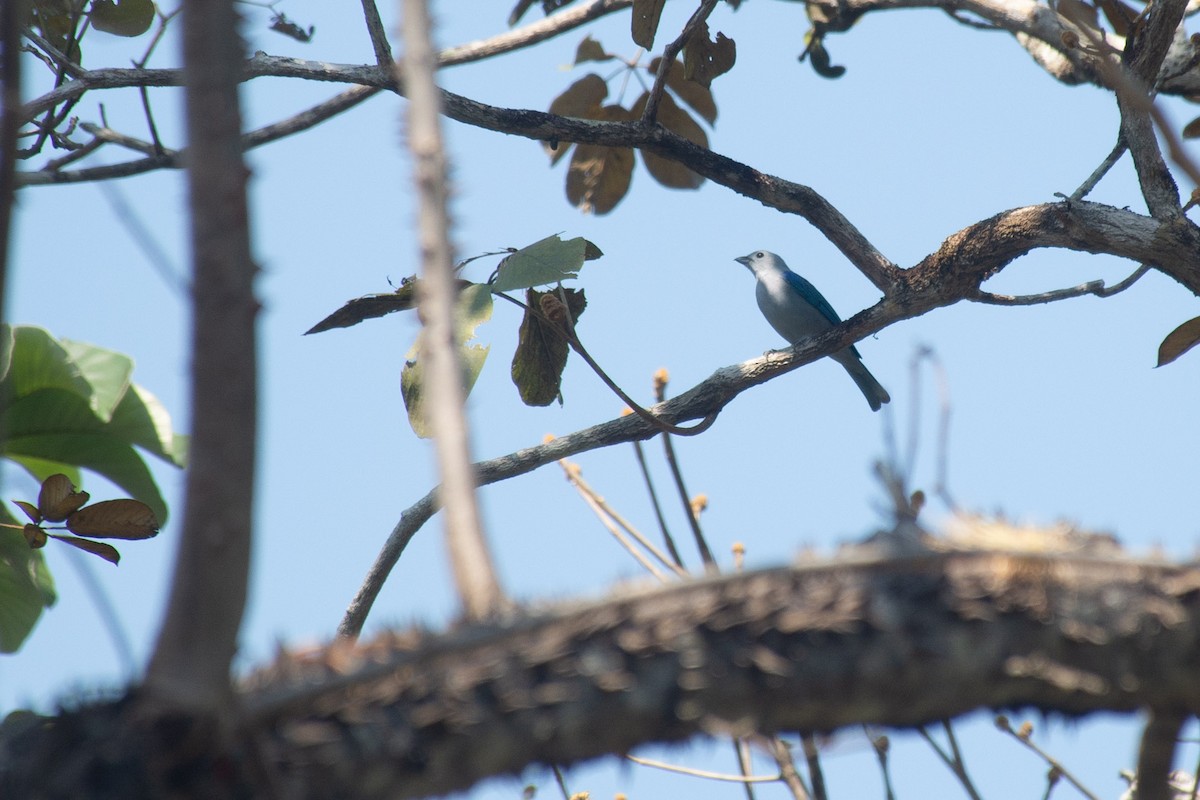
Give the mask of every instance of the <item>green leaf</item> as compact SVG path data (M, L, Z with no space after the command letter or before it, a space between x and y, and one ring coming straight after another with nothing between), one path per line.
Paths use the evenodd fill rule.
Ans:
M43 609L53 604L56 599L54 582L45 564L41 550L32 550L19 530L0 528L0 653L11 653L17 651L36 623ZM16 522L4 507L0 507L0 522L12 524Z
M103 420L108 420L130 386L134 363L128 356L86 343L64 339L60 341L67 357L91 388L89 403L94 413Z
M557 398L561 404L561 382L570 348L565 333L560 324L546 320L541 312L543 297L556 297L559 290L544 293L529 288L526 293L527 309L520 328L519 341L512 363L511 375L523 402L531 406L547 406ZM586 307L586 300L583 290L563 289L571 320L576 322Z
M91 12L92 26L98 30L122 37L136 37L146 32L153 22L155 14L155 6L152 0L94 0Z
M1164 339L1159 348L1157 366L1162 366L1172 362L1200 343L1200 317L1196 317L1183 323L1175 329Z
M496 279L490 284L493 291L500 292L556 283L578 277L578 272L586 259L589 242L581 237L564 240L556 233L507 256L498 268Z

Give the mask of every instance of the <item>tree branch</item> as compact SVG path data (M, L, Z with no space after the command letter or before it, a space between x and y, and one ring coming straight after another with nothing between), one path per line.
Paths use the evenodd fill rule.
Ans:
M1020 256L1038 248L1051 247L1115 255L1155 266L1200 296L1200 229L1191 224L1165 223L1129 211L1088 202L1039 205L1011 210L957 232L918 265L902 272L903 280L895 293L825 333L787 350L725 367L683 394L649 409L657 416L675 424L717 414L741 392L844 348L895 323L979 295L978 285ZM475 465L480 486L515 477L557 460L620 443L645 440L657 434L659 429L636 415L621 417ZM439 506L436 488L401 515L338 628L341 636L357 636L386 577L411 539Z
M186 84L186 119L191 155L188 177L193 267L192 392L193 443L187 475L186 506L169 601L147 673L146 684L153 700L219 717L231 701L229 675L247 595L250 560L256 431L256 320L258 305L253 293L253 279L257 271L251 255L246 193L247 169L242 158L238 89L242 47L233 0L184 0L184 53Z

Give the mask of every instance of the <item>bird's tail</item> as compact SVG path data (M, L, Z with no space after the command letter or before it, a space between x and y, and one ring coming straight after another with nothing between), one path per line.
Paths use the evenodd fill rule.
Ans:
M883 404L890 402L890 396L886 390L870 372L856 354L848 350L844 350L832 356L844 367L868 401L872 411L878 411Z

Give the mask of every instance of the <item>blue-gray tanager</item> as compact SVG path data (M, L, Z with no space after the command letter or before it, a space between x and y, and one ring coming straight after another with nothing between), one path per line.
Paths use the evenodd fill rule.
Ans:
M734 260L749 268L757 280L756 297L759 308L770 325L790 343L794 345L810 337L821 333L840 323L840 319L829 303L809 281L789 269L783 259L771 252L759 250ZM890 400L889 394L863 364L859 351L852 345L829 356L843 366L862 392L874 412Z

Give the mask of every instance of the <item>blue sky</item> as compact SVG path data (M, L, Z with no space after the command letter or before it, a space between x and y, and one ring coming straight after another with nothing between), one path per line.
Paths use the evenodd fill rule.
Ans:
M841 368L825 360L739 396L705 435L675 442L690 490L710 497L702 525L725 566L734 541L745 542L753 567L784 563L806 546L825 551L885 524L884 494L871 474L890 427L919 453L911 484L931 490L937 473L938 388L930 370L912 371L914 353L931 347L944 369L952 408L948 462L950 491L960 506L1032 522L1068 521L1117 534L1129 549L1191 558L1197 538L1197 354L1155 371L1156 346L1173 327L1198 313L1194 297L1153 273L1123 294L1028 308L993 308L961 303L894 326L858 347L894 400L884 413L873 415ZM242 669L268 656L277 644L326 640L398 515L433 486L432 449L409 431L399 392L399 371L418 324L409 314L309 337L300 334L350 297L383 290L416 270L414 214L397 97L381 96L313 130L251 152L255 253L260 262L262 412L253 593L243 635ZM807 23L800 4L756 0L734 13L722 4L709 24L737 41L738 65L713 85L720 116L709 137L714 150L823 193L893 261L909 267L959 229L1007 208L1050 201L1081 183L1113 146L1118 121L1114 101L1101 90L1055 84L1006 34L971 31L937 12L911 11L871 16L827 44L846 76L830 82L796 61ZM458 253L464 257L561 234L592 239L606 254L580 274L590 303L579 329L591 352L627 391L649 402L652 373L665 366L678 394L718 369L783 345L754 307L752 278L733 258L759 248L774 250L818 286L844 318L877 301L878 292L808 224L708 183L695 193L663 189L638 166L629 196L610 216L583 216L564 199L565 160L552 170L538 143L448 123ZM187 429L187 299L139 251L98 186L27 188L21 192L8 319L133 355L136 380L161 398L181 428ZM571 490L556 465L481 491L488 532L506 589L524 601L599 595L614 583L641 576ZM0 709L49 706L63 694L114 684L126 676L73 563L52 546L47 553L62 595L20 653L0 659ZM567 366L563 407L524 408L507 374L520 317L499 303L478 336L493 349L469 403L475 457L489 458L614 417L623 405L579 361ZM568 69L582 30L532 49L442 72L445 88L494 105L542 109L586 69ZM156 540L124 546L121 567L93 563L141 660L149 652L162 607L178 528L171 521ZM447 622L456 605L435 517L403 556L367 625ZM316 39L306 46L266 31L269 13L248 7L250 49L335 62L369 62L373 58L357 2L280 6L297 23L316 25ZM1128 719L1049 725L1050 745L1102 795L1116 795L1115 770L1133 764L1136 728ZM114 183L181 273L187 265L183 174L165 171ZM1021 294L1128 275L1137 265L1061 251L1038 251L1013 264L985 288ZM967 756L986 795L1039 792L1045 769L994 731L984 715L966 726ZM585 476L623 515L655 531L629 446L578 456ZM686 790L723 798L742 790L608 764L575 771L570 786L600 796ZM275 121L337 92L335 85L260 78L244 86L247 125ZM848 731L835 742L827 764L835 797L880 791L873 758L860 734ZM505 4L439 4L441 45L458 44L504 31ZM901 735L895 753L902 795L949 791L950 777L915 736ZM145 135L135 90L87 95L75 113L95 121L101 101L112 128ZM1098 186L1091 199L1143 210L1127 159ZM143 44L93 35L84 50L87 66L127 64ZM587 29L611 51L633 57L626 11ZM181 119L174 89L150 92L163 138L179 145ZM665 755L732 772L728 744L704 743ZM32 482L9 468L4 475L5 498L29 496ZM182 475L155 467L179 518ZM660 30L679 30L692 5L671 3ZM646 444L661 489L669 483L657 441ZM517 785L501 782L479 790L480 797L513 797ZM169 37L152 65L174 65L176 41ZM1167 101L1167 113L1181 126L1196 110ZM483 281L495 262L481 259L466 274ZM117 496L98 479L85 487L97 497ZM25 93L34 94L43 77L31 66ZM686 528L668 496L675 534ZM110 146L100 159L126 158Z

